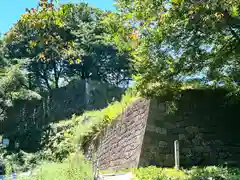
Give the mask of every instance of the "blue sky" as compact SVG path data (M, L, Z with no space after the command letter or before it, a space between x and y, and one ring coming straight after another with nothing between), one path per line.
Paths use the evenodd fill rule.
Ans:
M32 8L37 6L38 0L0 0L0 33L2 34L8 31L9 28L19 19L20 15L24 13L25 12L25 8ZM114 10L114 5L113 7L114 1L115 0L60 0L60 3L64 3L71 2L75 3L80 2L86 2L96 7L106 10Z

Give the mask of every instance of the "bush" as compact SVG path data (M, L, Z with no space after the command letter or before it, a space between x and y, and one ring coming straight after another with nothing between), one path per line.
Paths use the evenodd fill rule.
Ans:
M184 180L184 179L186 176L184 172L182 171L178 171L174 169L162 168L157 168L153 166L149 166L151 167L135 169L133 170L133 174L135 174L136 178L140 180Z
M239 180L240 178L240 170L238 169L232 169L224 168L213 166L209 166L204 168L194 167L190 170L187 173L190 180L198 179L200 180L211 179L216 180L214 179L231 180Z
M62 163L45 162L40 166L36 168L33 172L33 177L29 178L24 178L27 180L76 180L89 180L93 179L93 177L92 166L90 162L86 160L85 159L82 153L77 153L72 155L67 159L67 160Z
M18 151L20 152L12 152L4 153L2 152L3 163L6 164L10 165L13 170L13 171L18 172L25 172L30 170L37 166L41 161L41 154L37 153L33 154L31 153L27 153L23 151Z
M155 166L151 166L146 168L133 169L133 173L137 179L146 180L157 180L159 179L162 172L162 169L154 167Z
M239 180L240 178L240 170L238 169L231 169L212 166L207 167L205 168L193 167L192 169L188 170L179 170L167 168L157 168L153 166L149 166L151 167L135 169L134 168L133 173L138 180L211 180Z

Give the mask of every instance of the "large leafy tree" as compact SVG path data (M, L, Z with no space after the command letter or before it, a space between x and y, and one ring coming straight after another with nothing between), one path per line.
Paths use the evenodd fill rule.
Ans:
M65 6L59 10L55 8L53 3L47 3L47 1L41 1L38 9L32 9L30 10L26 9L26 14L23 14L21 18L5 36L6 46L7 51L8 49L8 57L22 59L24 62L26 69L33 84L37 87L50 89L59 87L59 81L66 66L67 57L72 48L73 44L73 35L64 26L63 18L66 14L67 9Z
M3 41L0 41L0 121L2 121L6 119L6 110L10 107L14 105L14 101L19 100L25 100L40 99L41 97L37 92L31 91L26 77L24 73L22 72L21 67L21 63L17 63L17 62L18 61L14 60L9 61L4 55L3 45Z
M125 0L117 0L118 8L127 19L133 23L129 24L137 29L138 41L138 46L134 52L135 60L135 66L138 71L138 81L142 87L157 86L163 86L167 87L171 83L176 84L189 77L196 76L207 82L212 82L228 84L235 86L239 86L240 72L240 14L239 16L240 1L236 0L207 0L203 1L177 0L157 0L149 1L135 0L131 1Z
M77 76L82 78L80 79L91 79L99 81L104 81L112 84L119 85L128 81L131 75L130 60L128 51L122 51L121 47L116 44L112 43L113 42L105 37L109 34L108 28L108 24L105 23L106 17L106 12L90 7L86 4L81 4L79 5L69 5L71 8L71 13L68 13L66 17L65 16L66 27L71 30L71 33L75 35L76 38L74 42L75 46L76 55L81 57L81 63L70 62L69 67L67 72L69 76Z
M49 90L53 88L58 88L63 82L67 82L74 78L89 79L103 81L118 85L122 82L127 82L130 76L129 59L127 52L121 52L117 46L105 41L106 30L102 24L103 16L103 12L98 9L90 7L86 4L66 4L57 8L53 2L41 1L38 9L34 9L28 10L7 34L5 38L6 45L5 46L8 51L8 57L22 59L24 62L31 84L31 88L36 89Z

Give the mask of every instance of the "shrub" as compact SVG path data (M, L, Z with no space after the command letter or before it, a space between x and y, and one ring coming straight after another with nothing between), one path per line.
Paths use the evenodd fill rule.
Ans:
M209 166L204 168L194 167L187 172L188 176L190 180L199 179L215 179L232 180L239 180L240 178L240 170L236 169L232 169L224 168L213 166Z
M186 176L186 175L183 171L179 171L174 169L162 168L157 168L153 166L149 166L151 167L135 169L133 170L133 174L135 174L136 178L140 180L184 180Z
M89 180L93 179L92 166L90 162L86 160L85 159L82 153L75 153L77 154L72 154L67 160L62 163L53 163L47 162L43 163L40 167L36 168L34 172L34 176L29 179L34 180L86 180L84 179Z
M41 151L45 159L45 160L57 162L61 162L62 161L69 156L69 154L74 152L75 150L74 145L72 142L72 129L74 125L73 121L69 120L71 121L62 121L58 123L55 124L51 124L49 128L45 131L47 132L43 137L43 147L42 151Z
M240 178L240 170L238 169L231 169L218 167L214 166L210 166L205 168L195 167L189 170L179 170L167 168L157 168L153 166L149 166L151 167L135 169L134 168L133 173L138 180L211 180L239 180Z
M146 180L157 180L159 179L162 172L162 169L154 167L155 166L151 166L146 168L133 169L133 173L137 179Z
M29 171L29 170L34 168L38 164L40 163L41 159L41 154L39 153L31 154L33 153L27 153L23 151L18 151L20 152L14 152L2 154L3 156L3 162L5 165L9 165L14 170L12 171L19 172L24 172Z

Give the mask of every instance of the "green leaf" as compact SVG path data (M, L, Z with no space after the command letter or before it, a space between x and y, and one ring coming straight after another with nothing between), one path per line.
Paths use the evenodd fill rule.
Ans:
M130 13L126 15L127 20L128 19L132 19L133 18L133 14L130 14Z
M78 61L76 62L80 64L81 63L81 59L79 58L75 60Z
M172 61L168 60L167 61L167 62L170 66L172 63Z
M231 11L231 15L234 17L236 17L240 14L239 13L238 7L234 6L233 6Z
M173 73L175 71L174 68L170 67L172 68L169 68L170 72Z
M172 0L171 2L175 4L180 4L184 2L184 0Z
M57 25L61 27L63 26L63 22L59 19L56 19L56 23L55 21L56 25Z

